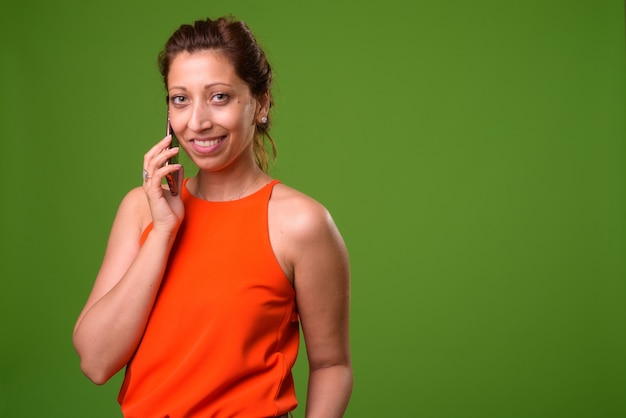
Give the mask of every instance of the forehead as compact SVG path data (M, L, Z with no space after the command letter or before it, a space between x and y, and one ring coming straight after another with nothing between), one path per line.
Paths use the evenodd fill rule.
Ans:
M202 84L225 83L235 86L247 86L244 81L238 77L233 66L227 57L223 54L214 50L203 50L191 52L182 52L175 56L170 65L168 76L168 84L169 88L177 86L190 87L198 83Z

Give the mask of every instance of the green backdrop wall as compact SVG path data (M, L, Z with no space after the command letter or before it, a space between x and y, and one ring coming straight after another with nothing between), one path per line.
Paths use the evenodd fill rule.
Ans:
M624 5L622 1L570 0L389 1L373 3L330 1L193 1L23 2L7 0L0 6L2 161L0 301L0 417L120 417L116 399L121 375L99 388L82 376L71 342L72 327L95 278L116 207L126 191L140 183L142 154L163 134L164 100L154 57L179 23L230 13L246 20L266 49L276 72L275 138L280 151L274 175L321 201L333 214L350 250L352 267L352 341L356 382L347 417L626 417L626 299ZM306 388L304 351L295 370L301 401Z

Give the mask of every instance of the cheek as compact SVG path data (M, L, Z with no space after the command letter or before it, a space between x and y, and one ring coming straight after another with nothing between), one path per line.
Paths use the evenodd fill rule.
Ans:
M215 114L214 123L218 124L230 130L245 131L251 126L254 127L254 112L247 107L234 112L225 112L222 114Z
M185 120L183 116L177 113L170 111L169 116L169 123L172 130L174 134L179 138L184 130L186 125Z
M170 120L171 128L174 134L177 138L180 138L182 133L184 129L184 124L174 122L173 120Z

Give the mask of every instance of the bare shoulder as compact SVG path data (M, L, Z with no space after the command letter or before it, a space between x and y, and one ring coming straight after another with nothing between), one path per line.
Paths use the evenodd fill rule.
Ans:
M147 204L147 200L143 191L142 187L138 186L128 191L124 197L122 203L130 205L134 207L140 208L143 204Z
M117 217L124 219L128 222L135 223L141 232L151 221L151 217L149 205L144 191L142 187L136 187L127 192L119 206Z
M321 228L322 230L331 227L335 227L334 222L329 212L321 203L309 196L297 190L283 184L279 182L274 188L270 202L270 210L285 232L289 232L301 238L305 238L311 234L319 233Z
M309 265L324 263L324 255L330 253L341 256L346 254L345 244L331 215L325 206L309 196L281 183L275 186L269 204L269 224L270 240L277 258L286 275L294 285L297 272ZM305 277L302 273L298 277Z

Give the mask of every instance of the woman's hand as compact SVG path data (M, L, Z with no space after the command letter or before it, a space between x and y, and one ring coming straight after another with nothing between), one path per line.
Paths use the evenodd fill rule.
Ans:
M179 153L179 147L169 148L172 138L169 134L148 151L144 156L144 181L143 188L146 194L149 205L153 223L153 230L157 231L160 230L170 233L177 230L181 223L184 217L184 207L181 198L182 183L184 175L183 167L179 164L170 164L166 165L167 160ZM180 171L178 177L178 188L179 192L176 196L172 196L168 189L162 185L165 175Z

